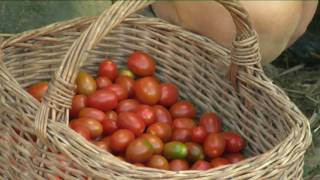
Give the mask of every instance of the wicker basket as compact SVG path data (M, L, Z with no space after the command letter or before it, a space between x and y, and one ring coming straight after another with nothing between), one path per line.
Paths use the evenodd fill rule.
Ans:
M18 35L5 40L1 43L0 80L1 109L0 128L0 178L5 179L22 180L35 179L54 179L58 176L64 179L84 179L88 177L95 179L244 179L302 179L304 154L311 141L311 137L308 120L283 92L266 77L260 64L260 57L257 36L250 23L247 14L237 1L218 0L232 15L237 31L237 36L230 51L204 37L187 31L156 18L148 18L131 14L151 3L150 1L118 1L98 18L82 18L55 24ZM189 171L177 172L138 167L122 161L112 155L99 149L68 128L69 110L75 87L74 82L80 68L90 72L95 72L99 63L107 57L112 59L123 67L129 54L135 50L141 50L150 54L156 59L158 67L157 74L161 80L175 82L181 90L182 97L191 100L202 112L215 111L221 116L225 126L240 133L249 142L245 153L251 157L244 161L220 168L206 171ZM42 103L38 102L24 90L29 84L45 80L50 81L49 89Z

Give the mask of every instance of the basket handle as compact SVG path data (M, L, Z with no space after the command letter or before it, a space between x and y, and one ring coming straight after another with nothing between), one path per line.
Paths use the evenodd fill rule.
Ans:
M143 8L153 3L154 1L143 0L131 1L120 1L115 2L109 9L105 10L95 22L90 25L72 45L65 56L59 68L50 82L48 90L35 117L35 130L38 137L44 141L46 141L48 121L61 121L67 124L69 117L69 109L71 106L75 87L74 83L78 73L88 55L88 51L92 49L101 39L130 15ZM255 69L261 69L260 60L259 48L256 34L249 21L247 12L243 9L238 0L216 0L221 4L229 11L236 26L236 37L233 43L233 47L231 53L230 78L232 83L236 88L237 80L237 74L242 68L248 72L250 72L250 66L255 67Z

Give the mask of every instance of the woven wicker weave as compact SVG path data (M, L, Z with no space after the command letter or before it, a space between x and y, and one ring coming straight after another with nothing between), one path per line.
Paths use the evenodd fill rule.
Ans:
M308 120L283 92L266 77L260 64L260 57L257 36L249 22L247 14L237 1L218 0L231 13L237 28L237 36L230 51L204 37L192 33L156 18L148 18L131 14L151 3L150 1L118 1L98 18L82 18L55 24L11 37L1 42L0 50L0 104L0 176L4 179L54 179L57 175L64 179L81 179L85 177L91 177L95 179L244 179L302 179L304 154L311 141L311 137ZM74 82L80 68L93 73L97 71L97 65L107 57L113 59L117 64L124 65L129 54L135 50L142 50L152 55L157 62L157 74L161 80L170 81L177 84L182 93L182 97L190 100L203 112L216 111L222 119L225 126L240 133L249 142L245 152L250 158L238 163L220 168L206 171L190 171L176 172L137 167L119 160L114 156L99 149L68 128L69 110L74 93ZM43 102L39 103L24 90L28 85L43 80L50 81L49 89Z

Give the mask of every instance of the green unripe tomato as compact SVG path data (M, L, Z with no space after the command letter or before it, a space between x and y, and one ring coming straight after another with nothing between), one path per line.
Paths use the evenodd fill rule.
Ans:
M173 141L166 143L164 147L164 156L168 159L184 159L187 155L188 150L186 145L178 141Z

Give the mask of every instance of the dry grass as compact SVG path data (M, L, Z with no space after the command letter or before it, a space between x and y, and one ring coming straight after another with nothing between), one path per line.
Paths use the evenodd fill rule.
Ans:
M269 65L265 67L266 73L275 81L273 82L277 84L285 90L290 97L297 105L306 115L310 119L310 123L313 135L313 143L306 155L304 173L305 179L312 180L320 179L320 114L320 65L316 65L317 59L314 59L315 63L314 65L305 65L305 61L301 59L300 63L293 66L287 66L284 59L281 59L282 63L273 63L277 65ZM287 58L294 58L292 57L284 56Z

